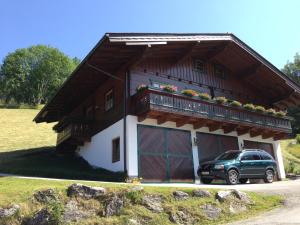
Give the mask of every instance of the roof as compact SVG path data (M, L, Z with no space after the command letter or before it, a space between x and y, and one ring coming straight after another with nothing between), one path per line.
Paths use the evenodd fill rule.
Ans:
M234 47L245 53L250 57L249 60L254 60L265 66L275 79L275 75L282 80L276 82L282 83L287 91L278 101L284 100L292 95L300 100L300 88L296 83L263 57L233 34L229 33L106 33L65 82L50 101L46 104L34 119L37 122L50 122L57 121L74 109L77 103L81 101L85 98L102 83L106 81L105 72L115 74L119 69L131 65L127 62L134 60L142 55L144 51L144 47L148 45L165 44L158 48L151 48L155 51L167 54L177 54L185 49L192 42L204 43L209 46L217 46L224 43L233 43ZM96 71L89 65L95 65L102 70ZM73 85L77 85L75 90Z

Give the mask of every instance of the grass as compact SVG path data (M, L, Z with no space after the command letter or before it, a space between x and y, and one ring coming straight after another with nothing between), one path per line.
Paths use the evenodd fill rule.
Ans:
M300 174L300 144L294 144L295 140L291 139L287 140L281 141L281 147L284 160L285 170L287 173L291 173Z
M5 152L19 150L29 149L48 146L54 146L56 142L56 135L52 128L53 124L45 124L47 123L38 124L34 123L33 119L40 110L34 109L0 109L0 122L1 126L0 139L0 152Z
M172 192L176 190L182 190L190 194L191 194L193 189L189 188L150 187L144 187L144 193L154 194L153 193L162 195L165 200L163 204L164 212L160 213L154 213L139 204L133 202L127 202L120 216L113 216L108 218L96 216L91 218L74 224L105 224L109 225L116 224L128 224L129 218L146 220L145 224L170 224L168 212L175 212L179 210L185 210L199 221L195 224L220 224L229 222L250 217L262 212L269 210L281 205L283 199L279 196L272 196L252 193L248 193L255 202L255 205L250 206L248 211L234 215L229 213L229 203L222 203L216 202L214 196L217 190L209 190L213 193L213 197L207 198L199 198L191 197L187 200L183 201L176 201L172 196ZM59 181L49 180L27 179L14 178L10 177L3 178L0 178L0 206L4 207L14 203L21 205L21 214L25 216L29 216L41 206L35 205L32 200L32 195L35 191L47 188L54 188L61 195L64 202L66 201L66 187L75 181ZM202 213L200 206L205 204L214 204L222 209L222 216L217 220L208 220ZM126 185L110 183L92 182L80 182L89 185L106 187L110 193L111 192L126 193L128 188L132 185ZM86 207L96 206L99 211L101 209L102 202L89 201L84 203ZM18 224L11 221L10 221L10 224ZM134 199L138 199L140 198L135 196Z

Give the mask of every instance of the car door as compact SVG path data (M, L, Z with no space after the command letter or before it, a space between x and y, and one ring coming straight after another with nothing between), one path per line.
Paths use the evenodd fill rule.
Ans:
M258 152L246 152L242 154L240 160L241 161L240 172L242 177L253 178L254 178L261 174L263 170L263 164L262 164L260 156Z

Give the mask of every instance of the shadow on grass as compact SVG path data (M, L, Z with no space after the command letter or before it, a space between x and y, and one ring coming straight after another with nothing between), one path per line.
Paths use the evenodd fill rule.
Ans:
M86 161L79 157L75 155L71 154L67 155L57 154L55 151L55 147L41 147L43 148L38 148L8 152L0 152L0 173L8 173L20 175L42 177L55 178L74 179L85 180L108 181L125 181L124 173L115 173L101 168L97 169L92 168Z

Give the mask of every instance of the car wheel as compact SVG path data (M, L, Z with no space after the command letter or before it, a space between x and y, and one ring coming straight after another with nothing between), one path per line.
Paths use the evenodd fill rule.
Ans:
M272 183L274 180L274 174L273 170L269 169L268 169L265 174L264 182L267 183Z
M226 179L226 183L232 185L234 185L238 183L239 179L239 173L235 170L232 169L228 171Z
M246 178L242 178L238 180L241 182L239 183L243 184L247 183L248 179Z
M207 178L201 178L201 182L205 184L210 184L211 183L213 179Z

